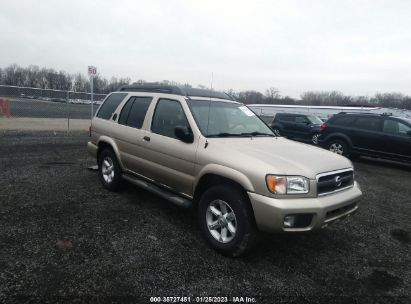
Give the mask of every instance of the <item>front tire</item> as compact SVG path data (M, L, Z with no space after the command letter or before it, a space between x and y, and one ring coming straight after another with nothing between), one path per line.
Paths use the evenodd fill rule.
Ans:
M228 256L237 257L250 251L256 243L258 234L252 210L247 197L245 193L236 187L228 185L214 186L207 190L200 198L198 209L198 218L201 231L204 237L211 247L223 254Z
M311 140L312 144L317 145L318 145L318 139L321 134L317 133L316 133L312 135Z
M105 149L99 154L98 161L98 171L100 180L104 187L111 191L116 191L120 189L121 185L121 168L117 160L117 157L112 149Z

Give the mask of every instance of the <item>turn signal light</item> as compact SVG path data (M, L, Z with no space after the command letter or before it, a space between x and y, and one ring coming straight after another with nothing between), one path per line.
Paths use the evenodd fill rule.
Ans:
M286 184L286 177L282 176L267 175L266 180L267 186L270 192L277 194L286 194L287 185Z

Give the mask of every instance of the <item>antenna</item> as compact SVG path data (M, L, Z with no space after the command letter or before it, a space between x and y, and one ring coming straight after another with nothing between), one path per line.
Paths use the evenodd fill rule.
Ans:
M213 87L213 71L211 75L210 93L209 99L208 114L207 121L208 119L207 124L207 135L209 134L209 130L210 114L211 102L211 98ZM208 144L206 140L206 144L205 146L206 148Z

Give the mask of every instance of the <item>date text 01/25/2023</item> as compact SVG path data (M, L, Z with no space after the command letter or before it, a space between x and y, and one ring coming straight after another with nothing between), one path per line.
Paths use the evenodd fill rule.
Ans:
M257 303L256 299L253 297L248 297L238 296L228 297L222 296L224 297L208 296L186 297L174 297L169 296L165 297L150 297L150 302L153 303L189 303L193 302L196 303Z

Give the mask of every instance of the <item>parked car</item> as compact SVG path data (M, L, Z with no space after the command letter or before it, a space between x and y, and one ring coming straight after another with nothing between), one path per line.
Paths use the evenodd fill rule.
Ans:
M196 208L200 228L204 237L212 247L226 255L237 256L249 250L255 243L259 231L286 232L308 231L323 228L335 221L348 216L357 210L357 204L362 194L358 185L355 181L352 163L346 158L319 148L277 137L266 124L244 105L233 100L226 94L208 90L190 89L168 86L141 85L124 87L108 95L92 120L90 130L91 139L88 143L88 150L97 160L99 177L103 186L110 190L118 190L124 180L150 191L180 206Z
M346 156L353 155L362 155L387 159L411 162L411 120L392 116L385 114L369 114L347 113L343 112L332 117L325 123L321 127L321 135L319 138L319 144L329 150L338 154Z
M306 142L310 142L316 144L318 143L318 137L320 133L320 128L323 122L322 120L317 117L313 115L304 114L282 113L277 113L271 123L271 127L276 135L283 136L287 137L287 138Z

